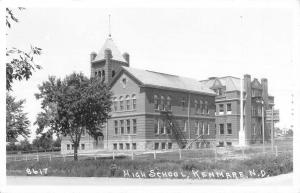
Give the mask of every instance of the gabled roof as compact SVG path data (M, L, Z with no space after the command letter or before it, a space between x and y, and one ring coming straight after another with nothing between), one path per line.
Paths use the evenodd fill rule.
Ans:
M110 49L112 53L112 59L118 61L125 62L126 64L126 60L123 57L121 53L113 41L111 37L107 38L104 44L98 53L94 61L92 62L100 61L105 59L105 55L104 53L105 49Z
M202 85L207 87L210 88L214 85L215 81L218 80L220 81L222 85L226 87L226 91L239 91L240 89L240 78L229 76L225 76L227 77L220 77L220 78L204 80L200 81L200 82Z
M200 82L194 79L173 75L162 73L152 71L136 69L134 68L126 67L122 66L123 70L130 74L132 76L143 86L166 88L174 89L191 92L202 93L211 95L215 95L214 91L206 87L201 85Z

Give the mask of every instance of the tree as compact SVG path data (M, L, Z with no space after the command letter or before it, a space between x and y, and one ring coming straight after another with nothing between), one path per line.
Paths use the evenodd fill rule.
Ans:
M35 123L38 125L38 131L41 132L47 127L54 133L58 135L68 136L74 145L74 160L78 159L77 155L81 137L82 134L85 128L86 132L97 140L102 134L101 125L109 118L109 114L111 110L111 93L108 88L100 79L96 78L89 79L81 73L73 73L65 78L64 80L58 79L52 76L38 88L40 92L36 95L36 99L42 99L41 103L43 111L39 114Z
M34 46L31 46L29 51L24 51L14 47L10 48L6 48L6 57L8 62L6 62L6 90L8 91L12 90L12 86L13 80L19 80L19 81L24 79L28 80L32 75L32 71L36 69L41 69L40 65L35 64L34 59L35 55L40 55L42 49ZM6 26L11 29L12 23L13 22L19 22L19 21L15 16L12 10L8 8L6 8ZM25 8L18 8L19 10L23 10Z
M48 133L44 133L40 136L38 136L33 140L32 144L34 148L39 150L41 148L43 150L47 150L52 148L54 141L52 135Z
M30 132L28 128L30 124L30 123L27 117L27 113L23 113L23 105L25 102L25 100L20 100L18 101L8 93L6 93L6 141L9 142L16 139L18 136L22 136L26 138L29 136Z

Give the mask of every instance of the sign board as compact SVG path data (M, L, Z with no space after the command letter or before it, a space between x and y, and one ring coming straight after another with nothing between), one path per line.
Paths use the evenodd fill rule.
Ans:
M273 110L273 121L278 122L280 120L279 117L279 110ZM272 110L266 110L266 121L272 121Z

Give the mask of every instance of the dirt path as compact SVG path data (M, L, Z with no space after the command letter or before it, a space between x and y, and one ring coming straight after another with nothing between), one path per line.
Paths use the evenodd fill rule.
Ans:
M170 179L140 179L118 178L107 178L85 177L43 177L17 176L7 176L7 186L24 185L70 185L74 186L79 185L79 186L90 185L109 185L107 186L122 185L134 186L145 185L166 185L168 186L173 185L206 185L210 186L214 185L227 186L273 186L293 186L293 173L285 174L273 177L264 178L260 179L249 179L227 180L192 180Z

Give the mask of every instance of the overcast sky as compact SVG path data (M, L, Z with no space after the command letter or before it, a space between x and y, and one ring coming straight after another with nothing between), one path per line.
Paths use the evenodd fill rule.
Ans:
M130 67L150 70L184 76L202 80L212 76L240 76L247 73L258 79L267 78L269 82L269 93L275 97L276 108L280 109L281 120L278 126L283 127L289 127L291 116L291 98L293 81L291 76L293 72L293 43L295 36L293 26L294 19L290 8L195 8L191 9L143 8L98 9L80 8L28 8L24 11L15 13L21 22L14 24L8 32L7 41L7 47L15 47L27 49L32 45L43 48L43 54L35 61L44 68L35 72L29 81L16 82L13 86L13 94L19 99L26 99L25 109L32 124L35 120L37 113L41 111L39 102L35 99L34 94L38 92L37 85L47 80L48 75L63 77L75 71L90 76L90 52L99 51L108 35L108 15L111 14L112 38L121 52L128 52L130 56ZM35 127L31 126L32 131L35 132Z

